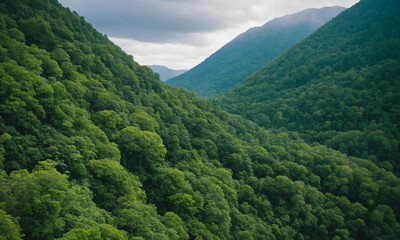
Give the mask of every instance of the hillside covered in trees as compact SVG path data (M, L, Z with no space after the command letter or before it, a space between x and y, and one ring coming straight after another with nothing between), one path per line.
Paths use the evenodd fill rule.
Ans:
M0 239L151 239L198 240L241 239L396 239L400 237L399 212L400 179L386 168L380 167L369 160L351 157L322 145L305 143L297 134L280 130L265 130L254 123L216 108L209 101L196 97L193 93L164 84L150 68L141 66L76 13L64 8L55 0L3 0L0 6Z
M259 70L297 42L304 38L345 9L342 7L327 7L319 9L307 9L297 13L274 19L266 23L262 26L249 29L224 46L201 63L183 74L169 80L167 83L176 86L180 86L195 92L198 95L204 97L211 97L225 92L244 79L253 73Z
M292 131L299 132L301 137L311 143L318 142L352 156L369 159L382 167L400 174L400 60L400 2L395 0L365 0L344 12L310 36L283 54L277 59L216 100L217 103L230 112L239 114L267 128L281 128Z

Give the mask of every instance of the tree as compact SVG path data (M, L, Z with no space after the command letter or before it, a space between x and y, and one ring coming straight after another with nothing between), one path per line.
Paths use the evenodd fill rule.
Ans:
M67 190L64 200L61 205L61 209L60 216L64 226L64 232L79 228L85 228L97 226L100 224L103 224L110 221L111 217L109 213L104 210L99 208L92 200L93 196L92 192L88 188L78 185L74 185Z
M61 210L61 203L63 202L68 183L67 176L63 175L56 171L54 162L50 161L39 162L34 171L30 173L25 170L12 172L9 177L0 183L0 201L5 202L6 207L11 215L20 219L20 225L23 229L23 233L30 239L52 239L53 235L59 226L57 226L59 214Z
M400 225L397 221L394 215L392 208L386 205L378 205L372 212L370 216L369 225L368 223L369 229L369 233L373 237L379 238L387 240L396 238L400 233Z
M171 212L166 212L164 216L162 216L161 220L164 225L168 228L174 229L177 233L178 237L177 240L185 240L189 239L189 236L187 232L188 231L185 225L185 222L177 215Z
M53 49L55 47L56 43L56 39L52 31L50 24L42 18L38 17L39 18L31 18L24 21L22 21L21 25L24 33L26 37L28 44L35 44L42 48L49 50Z
M12 217L13 216L8 215L2 210L0 210L0 239L3 240L22 240L23 235L21 233L21 229L19 226Z
M106 224L102 224L96 227L86 228L77 228L70 231L63 235L63 237L58 239L59 240L124 240L126 239L123 232L117 229L111 225Z
M120 148L122 156L122 164L132 171L136 170L136 171L142 168L149 170L163 163L166 152L166 150L162 140L158 134L152 132L146 131L142 131L136 127L129 126L123 129L118 133L116 137L116 141Z
M90 174L89 181L92 189L95 195L94 200L97 204L99 206L107 210L114 210L118 205L118 200L123 197L135 199L143 198L145 196L141 189L141 183L130 173L117 162L109 159L105 159L101 160L92 160L88 162L87 167Z

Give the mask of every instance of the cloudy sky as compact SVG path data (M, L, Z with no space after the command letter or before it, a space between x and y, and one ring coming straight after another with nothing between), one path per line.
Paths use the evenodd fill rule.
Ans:
M143 65L159 64L174 69L189 69L195 66L232 39L249 28L262 25L272 19L297 12L307 8L318 8L326 6L337 6L350 7L359 1L356 0L228 0L59 0L60 3L81 15L99 31L108 35L110 39L128 53L134 56L135 61Z

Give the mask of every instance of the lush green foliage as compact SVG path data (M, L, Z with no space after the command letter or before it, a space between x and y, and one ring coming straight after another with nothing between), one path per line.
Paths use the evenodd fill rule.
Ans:
M400 179L391 172L377 166L370 161L351 157L318 144L308 145L295 134L274 130L268 131L247 120L212 107L211 103L187 91L163 84L149 68L140 66L75 13L63 8L54 0L5 0L0 3L0 117L0 239L137 239L332 239L395 239L400 237L399 214ZM31 29L41 29L37 33Z
M290 47L314 31L323 24L331 19L345 8L339 7L328 7L320 9L308 9L295 14L282 17L268 22L261 27L253 28L242 34L224 46L201 63L192 69L185 73L169 80L167 83L172 85L186 88L193 91L200 96L207 97L211 97L225 92L241 81L273 60Z
M301 137L311 142L316 141L350 155L371 160L386 169L400 173L400 101L400 6L398 1L390 0L379 1L365 0L327 24L303 41L292 48L277 59L217 100L228 111L240 114L267 128L283 128L301 133Z

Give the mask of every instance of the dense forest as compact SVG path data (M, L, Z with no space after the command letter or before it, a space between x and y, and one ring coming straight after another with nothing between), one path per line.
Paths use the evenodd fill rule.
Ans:
M218 94L226 92L236 84L240 82L253 73L259 70L297 42L309 35L319 27L343 11L344 7L327 7L319 9L307 9L300 12L271 20L260 27L252 28L236 37L201 63L183 74L169 80L167 83L176 86L180 86L195 92L198 95L204 97L212 97Z
M281 128L300 133L301 137L310 143L317 142L338 150L349 155L371 160L383 168L400 174L400 2L396 0L364 0L352 8L344 12L310 36L283 54L278 58L215 101L230 112L239 114L267 128Z
M226 112L188 91L164 84L150 68L141 66L76 13L64 8L55 0L2 0L0 6L0 239L132 239L216 240L223 239L389 239L400 239L399 211L400 179L387 168L375 164L370 160L348 156L318 143L308 144L300 138L300 134L280 129L267 130L248 120ZM366 4L386 3L390 1L362 1L355 10Z

